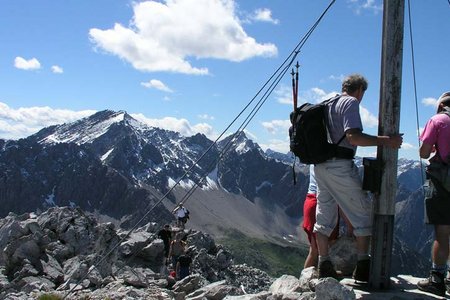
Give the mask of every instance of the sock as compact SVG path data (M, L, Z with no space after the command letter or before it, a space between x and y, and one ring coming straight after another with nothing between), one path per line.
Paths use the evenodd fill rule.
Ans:
M367 254L357 254L357 259L358 261L370 259L370 256Z
M330 261L330 257L329 255L325 256L320 256L319 254L318 261L319 265L323 262L328 260L329 261Z
M433 262L432 265L432 271L435 271L441 274L444 274L445 275L447 271L447 264L439 265L438 265Z

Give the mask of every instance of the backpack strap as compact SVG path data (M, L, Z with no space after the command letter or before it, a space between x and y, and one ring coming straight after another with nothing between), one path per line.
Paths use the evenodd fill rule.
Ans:
M336 157L338 158L349 159L353 159L355 154L353 150L349 148L339 146L340 143L346 138L346 134L344 133L342 137L340 138L336 144L334 144L336 147ZM328 104L336 101L340 99L341 95L338 94L333 97L323 102L326 104ZM327 121L327 131L328 129L328 119L326 115Z
M339 140L336 145L339 145L343 140L346 136L345 132L344 134Z
M327 100L323 101L324 104L328 104L336 101L341 98L341 96L340 94L336 94L335 96ZM346 136L345 132L344 134L335 145L339 145L344 139ZM328 129L328 119L326 116L327 122L327 131Z
M295 168L296 160L297 156L294 155L294 159L292 167L293 179L293 184L296 185L296 177Z
M450 117L450 107L445 106L444 108L443 106L443 111L440 112L440 114L445 114Z
M440 162L446 165L449 165L450 163L450 156L446 158L442 158L439 152L438 146L436 145L435 144L436 151L436 155L434 157L438 159L439 159ZM445 114L450 117L450 107L445 106L441 112L438 113L440 114ZM445 161L446 160L448 161Z

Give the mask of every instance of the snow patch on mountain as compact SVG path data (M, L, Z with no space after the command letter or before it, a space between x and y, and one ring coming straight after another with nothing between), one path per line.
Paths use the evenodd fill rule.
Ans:
M416 161L404 159L405 158L400 158L398 161L398 168L397 175L399 176L405 172L406 172L412 169L419 169L422 167L424 167L424 165L422 166L420 161Z
M55 200L55 196L53 192L52 194L48 195L44 200L47 205L50 206L56 206Z
M102 155L100 159L102 160L100 161L105 161L112 152L113 152L114 148L113 148L109 150L103 155Z
M126 113L122 111L115 113L111 113L109 117L98 120L90 117L86 118L74 123L64 124L57 127L54 133L41 140L40 143L46 144L69 143L73 142L79 145L87 143L90 143L107 132L111 125L121 122L125 120ZM126 121L131 122L132 118L130 117ZM91 122L84 122L88 120Z
M235 148L237 153L242 154L243 154L251 150L251 148L247 145L247 141L245 141L241 142L239 145L235 146L237 147Z

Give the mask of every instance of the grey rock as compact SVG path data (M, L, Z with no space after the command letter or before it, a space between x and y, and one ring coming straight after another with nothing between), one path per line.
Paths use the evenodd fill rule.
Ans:
M186 296L186 299L195 300L207 299L212 300L219 300L223 299L228 295L239 295L243 293L239 288L228 285L225 280L221 281L215 282L200 288L196 290L190 294Z
M135 232L131 233L127 240L121 243L119 250L122 255L127 256L133 255L141 250L151 242L153 238L152 234L145 231L138 231L140 232Z
M84 262L81 256L75 256L65 261L63 268L65 276L64 277L64 281L67 282L73 283L85 278L88 271L88 263Z
M43 274L49 279L57 285L60 285L64 280L64 272L60 264L59 263L53 256L49 255L45 255L40 261L43 269Z
M272 284L269 289L269 293L270 292L275 295L282 294L282 295L297 292L302 292L302 288L300 284L300 282L295 276L289 275L282 275L282 276L276 279Z
M272 294L269 292L265 291L260 293L252 294L239 295L237 296L228 295L223 299L226 300L268 300L270 299Z
M176 283L173 287L173 291L176 293L180 293L182 292L186 294L186 295L191 293L200 287L199 282L200 284L201 276L200 274L193 274L184 278Z
M141 270L128 267L124 271L120 276L123 280L126 285L130 285L134 287L140 288L144 288L148 287L148 282L146 277Z
M34 291L50 291L54 289L55 285L51 281L47 279L42 277L37 277L32 276L23 278L19 281L19 286L21 287L21 291L26 293L30 293Z
M349 300L356 299L356 295L352 288L343 285L339 283L336 279L328 277L329 278L323 278L318 280L318 282L315 286L316 299L327 300Z
M299 280L300 286L302 291L311 291L311 281L318 278L318 274L316 268L314 267L308 267L310 268L303 269L301 272L301 274Z

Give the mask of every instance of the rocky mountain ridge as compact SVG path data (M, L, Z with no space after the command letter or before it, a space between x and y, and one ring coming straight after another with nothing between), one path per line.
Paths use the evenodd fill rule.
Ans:
M0 220L0 246L4 249L0 262L0 298L9 300L34 299L43 299L51 295L55 299L204 299L212 300L225 299L259 299L263 300L282 299L346 299L399 299L396 290L391 296L387 293L382 294L384 298L366 297L372 293L360 289L347 281L339 282L331 278L317 279L317 274L313 267L303 270L298 278L291 275L284 275L278 278L272 278L263 271L243 265L234 265L233 256L225 247L218 244L208 235L198 231L188 230L178 231L185 239L188 247L186 252L192 259L191 274L178 282L168 274L168 270L164 261L164 242L157 237L157 232L162 227L155 223L150 223L131 231L118 230L112 223L100 223L90 214L79 209L64 207L54 207L40 214L9 215ZM410 286L403 276L403 286L410 289L401 299L430 299L434 298L422 294ZM341 249L332 253L333 260L355 258L355 254L343 256L336 253L348 253L353 246L343 243Z

